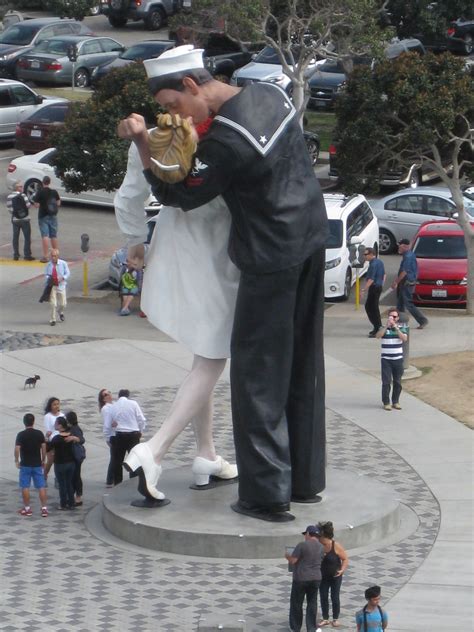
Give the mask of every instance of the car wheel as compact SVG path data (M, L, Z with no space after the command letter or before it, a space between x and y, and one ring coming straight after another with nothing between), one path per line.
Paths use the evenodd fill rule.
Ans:
M127 18L122 16L115 16L111 15L107 18L111 26L115 28L119 28L124 27L127 23Z
M408 187L416 188L417 187L421 184L420 173L421 172L417 169L413 169L410 175L410 177L407 183Z
M311 162L313 167L316 166L318 160L320 148L319 143L315 138L305 136L306 145L310 156Z
M157 30L161 29L164 25L165 21L165 16L162 10L156 9L151 11L144 21L145 25L148 30Z
M33 196L38 192L42 185L41 184L40 180L32 178L33 179L28 180L24 185L24 192L27 196L30 202L32 202Z
M395 249L396 243L394 236L388 231L384 229L379 229L379 237L378 252L381 254L388 254L392 253Z
M470 55L473 51L473 39L472 34L468 33L464 36L463 40L463 44L462 48L465 55Z
M349 300L351 292L352 284L352 273L351 269L347 269L344 285L344 293L341 300L345 301Z
M84 68L80 68L75 72L74 77L74 86L83 88L89 86L90 82L90 76L88 71Z

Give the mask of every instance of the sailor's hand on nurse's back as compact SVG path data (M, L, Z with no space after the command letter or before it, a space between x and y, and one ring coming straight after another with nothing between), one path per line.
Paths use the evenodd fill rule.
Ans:
M143 269L144 263L144 259L145 251L144 244L140 244L128 247L127 256L127 261L132 265L134 269L139 270Z
M119 123L117 129L117 133L120 138L129 139L133 140L138 137L144 134L147 134L147 130L145 121L144 117L135 113L133 113L125 119L122 119Z

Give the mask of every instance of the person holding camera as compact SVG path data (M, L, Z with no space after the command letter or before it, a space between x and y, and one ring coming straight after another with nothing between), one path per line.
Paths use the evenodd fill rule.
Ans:
M383 406L386 411L397 410L401 410L399 399L402 389L401 380L404 372L403 351L403 343L407 341L408 337L408 327L405 323L400 323L400 315L397 309L390 309L387 324L377 332L376 337L381 339L381 366L382 388L382 398ZM390 406L390 393L393 381L392 396L392 403Z

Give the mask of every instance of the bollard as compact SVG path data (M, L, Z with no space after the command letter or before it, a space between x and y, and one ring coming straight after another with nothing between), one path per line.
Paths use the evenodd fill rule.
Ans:
M85 233L81 235L81 250L83 253L83 296L88 297L88 268L87 253L89 250L89 235Z

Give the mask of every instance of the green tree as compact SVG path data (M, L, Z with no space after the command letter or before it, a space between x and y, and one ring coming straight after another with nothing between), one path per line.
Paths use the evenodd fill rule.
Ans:
M431 53L422 57L413 53L407 53L394 60L380 63L373 70L362 68L355 70L336 106L337 123L335 133L338 149L336 165L339 171L343 188L348 193L373 190L390 164L407 165L424 161L433 168L450 191L456 206L458 222L463 229L468 256L468 313L474 313L474 232L464 205L462 186L474 179L474 88L472 76L466 72L462 60L448 53L436 56ZM451 170L444 170L447 162L453 166Z
M85 16L89 14L90 9L97 3L97 0L46 0L45 3L48 10L49 10L59 17L73 18L80 21L84 19Z
M154 124L159 108L149 93L143 64L131 64L126 67L114 70L105 77L89 102L74 103L65 125L52 138L52 143L57 149L54 162L56 172L63 182L67 190L77 192L89 189L104 189L112 192L119 187L125 174L129 142L118 139L116 129L119 121L134 112L142 114L150 125Z
M474 18L474 6L471 0L441 0L435 3L428 0L388 0L386 8L390 15L392 23L396 28L400 37L408 37L418 34L431 38L444 36L450 22L459 18L470 19Z
M309 97L308 80L317 68L309 69L317 58L336 57L342 60L347 70L351 71L351 57L355 54L377 54L381 49L383 40L390 38L392 30L382 31L380 17L384 2L380 0L241 0L237 2L233 0L193 0L192 11L187 14L179 14L172 24L184 23L197 29L220 26L230 36L241 41L259 41L275 48L280 58L284 73L291 79L293 100L302 117Z

